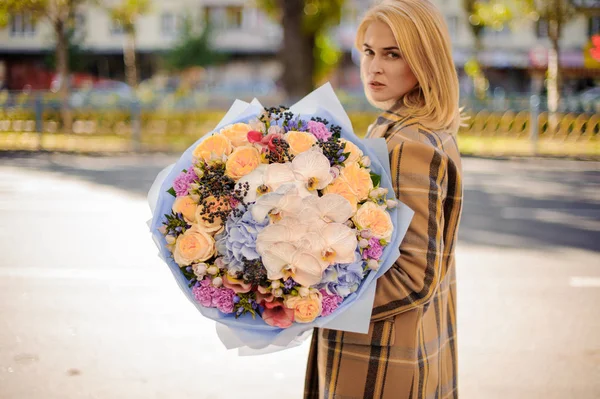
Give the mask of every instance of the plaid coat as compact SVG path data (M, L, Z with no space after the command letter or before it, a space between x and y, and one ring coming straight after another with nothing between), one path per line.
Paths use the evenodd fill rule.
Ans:
M401 114L402 110L396 107L383 113L371 127L366 137L384 137L388 145L392 178L397 198L416 212L400 248L401 256L387 273L378 280L371 324L367 335L317 328L313 335L307 368L304 399L374 398L379 399L434 399L457 398L456 291L455 268L455 246L462 207L463 190L461 161L455 137L447 132L434 132L424 127L417 119Z

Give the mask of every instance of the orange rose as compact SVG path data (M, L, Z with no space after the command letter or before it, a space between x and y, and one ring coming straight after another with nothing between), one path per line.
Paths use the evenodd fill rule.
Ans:
M261 157L259 151L254 147L246 146L236 148L226 161L226 175L236 180L238 180L256 169L261 163Z
M350 153L347 159L343 162L347 163L345 164L359 161L363 154L359 147L358 147L352 142L344 139L340 139L340 142L345 143L345 146L343 151L344 153L348 152Z
M172 208L173 212L182 214L187 222L191 223L195 220L195 216L198 205L190 196L182 196L176 198L173 204Z
M286 307L294 310L294 321L301 323L308 323L313 321L322 313L322 295L318 292L311 292L307 297L291 296L286 299L285 304Z
M193 155L196 159L203 160L206 162L213 160L219 160L223 158L223 156L228 156L232 150L232 145L230 139L221 134L214 134L201 142L193 151Z
M252 129L250 125L243 123L234 123L236 124L229 125L220 130L220 133L229 139L234 147L244 146L249 144L247 136L248 132Z
M371 201L367 201L357 211L353 218L354 223L360 230L369 229L374 237L387 240L391 239L394 227L389 213L382 207Z
M190 265L193 261L203 261L207 260L213 256L215 252L215 242L212 236L211 236L196 225L193 225L191 229L186 230L185 233L179 236L176 241L173 254L175 262L181 267Z
M220 230L223 226L223 221L218 217L214 217L214 221L212 223L208 221L203 218L210 216L214 212L218 210L228 210L230 207L228 202L224 199L217 200L214 196L209 196L203 201L212 205L209 206L208 212L205 211L205 207L203 205L199 205L196 210L195 215L195 222L201 227L208 233L213 234Z
M356 193L358 202L362 201L368 198L369 192L373 189L373 185L369 171L365 168L361 168L359 164L353 161L341 170L340 178L347 182L352 191Z
M346 181L340 178L337 178L329 185L323 190L323 194L337 194L343 197L349 201L352 207L353 214L357 209L357 196L355 192L351 189Z
M310 133L294 131L290 131L284 135L285 140L286 140L290 147L290 151L293 155L297 155L302 152L309 150L317 141L316 137Z

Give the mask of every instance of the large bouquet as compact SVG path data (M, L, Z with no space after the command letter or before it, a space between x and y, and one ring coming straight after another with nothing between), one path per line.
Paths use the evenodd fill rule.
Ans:
M282 107L264 108L252 103L244 110L190 147L162 181L151 228L162 255L174 273L182 288L203 314L228 326L236 339L228 338L225 343L230 347L264 347L269 344L284 346L304 331L327 324L340 314L370 286L380 269L387 269L398 255L398 246L408 222L399 227L396 201L390 187L389 174L372 152L354 135L343 120L344 128L334 122L340 110L317 109L309 115ZM329 87L323 87L316 98L334 94Z

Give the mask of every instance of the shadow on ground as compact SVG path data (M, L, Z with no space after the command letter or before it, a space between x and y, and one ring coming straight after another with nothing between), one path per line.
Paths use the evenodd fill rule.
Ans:
M464 163L465 190L464 210L460 228L459 242L466 244L504 248L558 250L565 247L600 252L600 164L593 162L579 162L555 160L527 162L511 160L492 160L465 158ZM12 153L0 153L0 159L3 165L21 167L32 170L56 173L89 182L116 188L132 194L145 197L156 176L163 168L176 160L175 156L159 154L111 157L88 157L60 154L42 153L34 154Z

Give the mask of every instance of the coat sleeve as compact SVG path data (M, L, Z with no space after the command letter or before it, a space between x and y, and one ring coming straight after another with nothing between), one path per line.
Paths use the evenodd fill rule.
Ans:
M444 247L443 236L444 224L443 205L447 184L447 160L443 153L434 146L426 143L405 138L400 134L394 138L390 153L391 176L394 189L399 200L414 210L414 216L400 247L400 256L393 266L377 280L377 287L371 321L377 321L388 318L423 305L430 300L438 287L441 270Z

